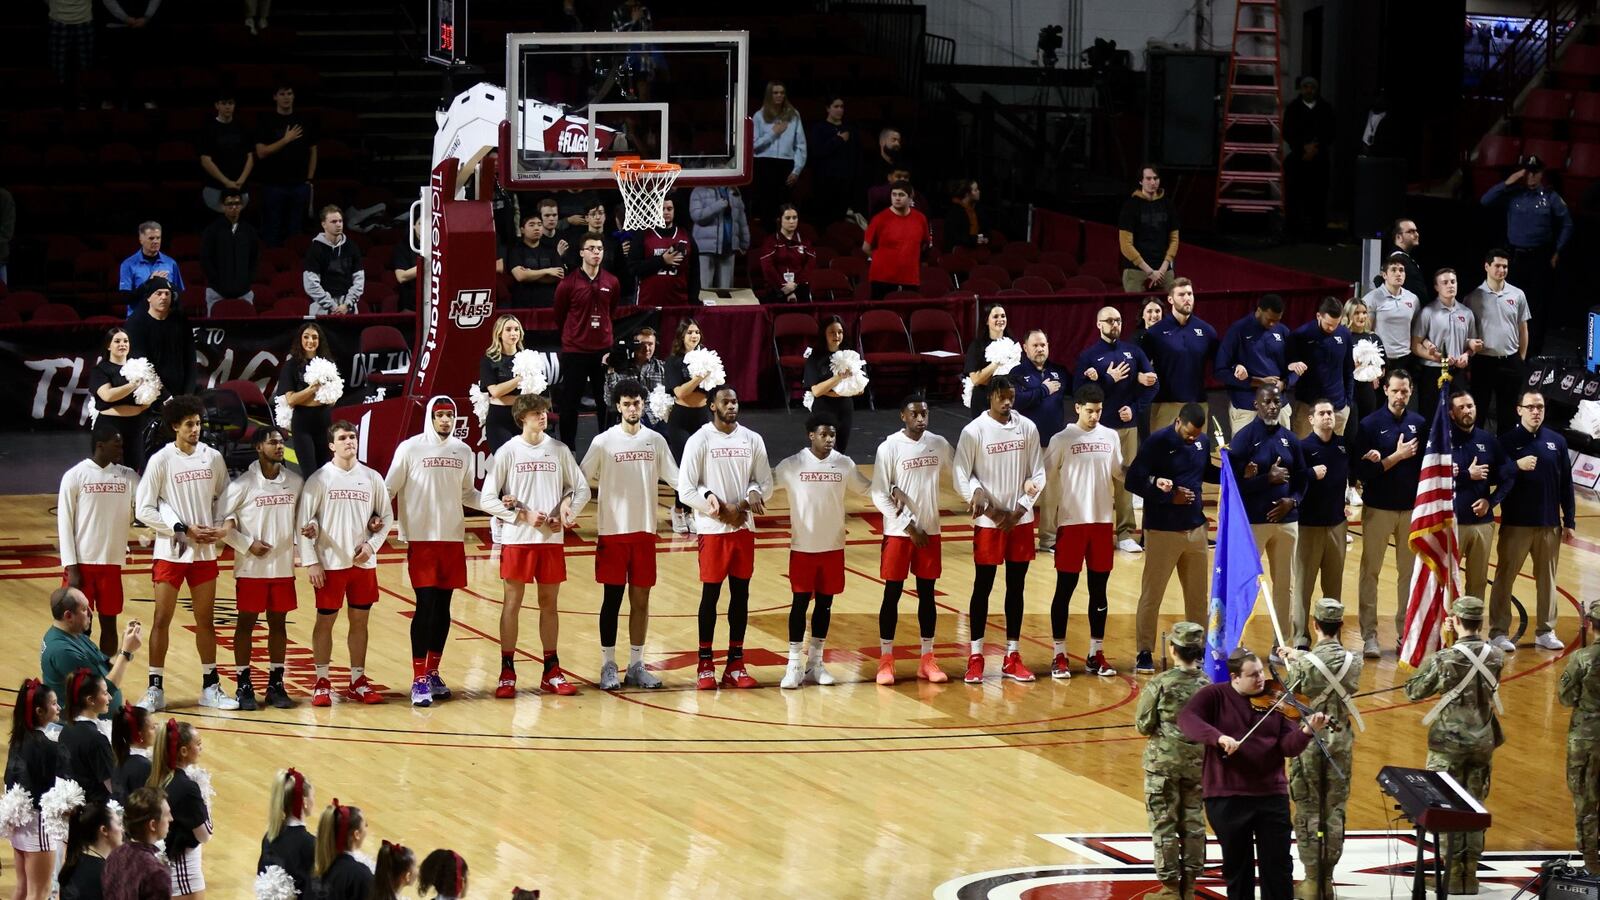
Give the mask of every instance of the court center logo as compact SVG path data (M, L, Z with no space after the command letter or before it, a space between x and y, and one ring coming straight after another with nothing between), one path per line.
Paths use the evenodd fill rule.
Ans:
M493 313L493 298L491 290L460 290L449 306L449 315L459 328L472 329L484 323Z

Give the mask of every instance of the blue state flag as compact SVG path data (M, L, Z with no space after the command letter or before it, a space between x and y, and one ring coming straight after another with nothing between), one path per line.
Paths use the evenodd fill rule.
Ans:
M1228 681L1227 657L1237 647L1246 624L1253 613L1262 571L1260 557L1229 460L1228 451L1225 447L1221 452L1221 489L1207 632L1206 670L1214 682Z

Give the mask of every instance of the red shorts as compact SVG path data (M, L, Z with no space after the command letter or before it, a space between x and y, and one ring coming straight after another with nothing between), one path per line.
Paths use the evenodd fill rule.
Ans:
M363 607L375 604L378 599L376 569L352 567L325 571L324 587L315 590L316 608L320 610L338 610L344 605L347 598L351 606Z
M1085 561L1091 572L1110 572L1113 566L1114 554L1114 523L1091 523L1062 526L1058 529L1054 553L1056 572L1080 572Z
M880 578L885 581L906 581L908 574L923 579L938 579L942 573L942 559L941 540L939 535L929 535L927 544L920 548L915 547L911 539L904 536L886 536L883 540L880 559Z
M218 564L216 560L197 561L189 563L179 563L163 560L154 560L152 568L152 582L159 584L166 584L180 588L186 581L190 588L216 581L218 574Z
M656 545L658 537L653 533L640 532L599 536L595 560L595 576L598 583L605 585L631 585L643 588L653 587L657 579Z
M807 552L791 551L789 563L789 575L792 592L808 594L814 593L831 596L836 596L842 593L844 585L844 550L840 549L826 552Z
M559 544L519 544L502 546L500 570L500 575L503 580L529 584L560 584L566 580L566 568L563 547Z
M122 612L125 600L121 576L122 567L118 565L102 564L78 564L83 593L88 599L91 610L100 616L117 616ZM63 575L62 586L67 586L67 579Z
M742 528L732 533L704 534L699 535L698 553L701 583L719 583L728 577L748 579L753 575L754 551L754 534L750 530Z
M407 566L413 588L434 588L455 589L467 587L467 577L464 545L461 541L415 542L408 543Z
M275 613L286 613L297 608L297 599L294 577L279 578L236 578L236 604L239 612L257 614L268 612Z
M975 565L999 565L1003 562L1029 562L1035 557L1036 525L1031 522L1026 524L1018 525L1007 532L996 528L975 527L973 542Z

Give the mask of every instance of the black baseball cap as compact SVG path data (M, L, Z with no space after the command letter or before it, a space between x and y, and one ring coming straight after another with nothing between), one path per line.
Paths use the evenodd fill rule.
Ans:
M1522 157L1518 163L1519 168L1523 169L1530 172L1537 172L1543 169L1544 165L1540 157L1534 154L1529 154Z

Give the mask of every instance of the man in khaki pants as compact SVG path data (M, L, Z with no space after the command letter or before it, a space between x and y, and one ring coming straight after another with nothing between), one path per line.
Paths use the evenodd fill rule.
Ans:
M1501 434L1502 449L1515 463L1515 479L1501 507L1502 516L1497 556L1497 573L1489 609L1492 644L1506 653L1517 649L1508 637L1511 590L1525 560L1532 553L1537 604L1535 644L1541 649L1559 651L1566 646L1554 632L1558 608L1552 598L1560 544L1575 535L1575 497L1566 441L1559 433L1544 426L1545 398L1539 391L1524 391L1517 404L1519 423Z
M1073 391L1089 383L1096 383L1105 394L1102 423L1117 433L1124 460L1132 458L1138 449L1137 424L1147 415L1157 378L1145 353L1137 346L1121 339L1122 319L1119 310L1109 306L1098 310L1096 323L1101 338L1082 351L1073 368ZM1113 483L1116 548L1131 553L1144 552L1133 536L1136 524L1130 493L1121 486Z
M1306 485L1299 509L1299 525L1292 576L1293 590L1292 632L1288 637L1301 649L1309 647L1313 638L1320 641L1322 634L1308 634L1308 610L1313 596L1342 600L1342 582L1347 552L1347 519L1345 495L1349 482L1350 461L1345 438L1336 431L1337 419L1333 402L1324 397L1308 403L1311 432L1299 440L1301 456L1306 467ZM1320 593L1313 594L1320 577Z
M1173 424L1181 407L1187 402L1198 402L1205 412L1207 401L1206 377L1212 370L1219 345L1218 333L1213 326L1195 314L1195 288L1188 278L1178 277L1168 290L1168 314L1146 331L1140 343L1158 377L1149 422L1150 433ZM1207 411L1205 422L1211 421Z
M1465 595L1483 598L1488 586L1488 565L1494 530L1494 508L1502 503L1514 483L1516 466L1503 451L1498 440L1484 429L1476 427L1477 411L1474 396L1451 386L1458 392L1448 397L1448 413L1452 422L1451 444L1454 470L1454 508L1459 546L1465 571Z
M1212 457L1212 443L1205 433L1204 410L1195 402L1183 405L1174 424L1157 430L1145 441L1128 471L1126 481L1128 490L1144 498L1145 555L1136 618L1136 674L1154 674L1153 652L1161 603L1172 574L1177 571L1184 600L1184 617L1190 621L1206 621L1208 604L1207 520L1202 504L1203 482L1219 483L1221 473Z
M1238 483L1242 501L1259 552L1266 554L1273 609L1280 629L1291 625L1291 574L1298 535L1299 507L1306 486L1306 470L1297 438L1279 421L1283 394L1275 384L1257 387L1254 400L1256 418L1237 431L1229 445L1229 460Z
M1409 545L1410 522L1417 495L1427 423L1419 414L1406 410L1412 391L1411 377L1405 369L1389 369L1383 381L1386 405L1362 419L1352 444L1354 477L1364 485L1362 532L1361 578L1358 592L1360 624L1366 658L1380 658L1381 652L1377 632L1378 579L1382 572L1386 545L1392 538L1395 546L1392 576L1396 583L1396 641L1402 632L1415 554Z

